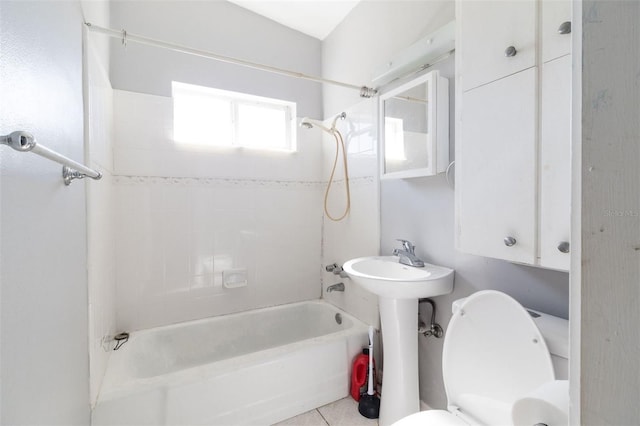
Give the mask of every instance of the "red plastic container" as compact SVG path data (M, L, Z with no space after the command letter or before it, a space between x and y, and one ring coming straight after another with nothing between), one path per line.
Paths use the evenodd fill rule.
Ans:
M362 354L358 355L354 361L352 371L350 393L352 397L355 401L359 401L361 394L366 393L368 384L367 380L369 365L369 352L368 348L364 348ZM373 368L374 384L375 382L375 360L373 360Z

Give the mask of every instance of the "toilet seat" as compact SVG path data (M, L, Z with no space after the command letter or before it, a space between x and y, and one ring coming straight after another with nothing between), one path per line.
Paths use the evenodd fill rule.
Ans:
M443 350L443 376L449 411L433 410L414 414L397 422L395 426L409 426L421 424L454 425L483 424L488 425L512 425L511 409L515 401L544 384L555 379L551 356L544 339L530 315L519 303L509 296L497 291L487 290L475 293L465 299L454 313L446 332Z
M443 377L449 406L460 411L484 424L503 424L511 419L511 407L517 399L547 382L555 379L550 353L544 339L530 315L519 303L509 296L498 291L488 290L474 293L463 302L449 323L443 349Z

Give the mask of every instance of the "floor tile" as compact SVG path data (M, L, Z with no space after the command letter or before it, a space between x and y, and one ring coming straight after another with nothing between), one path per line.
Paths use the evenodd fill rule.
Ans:
M318 411L314 409L308 412L299 415L276 424L275 426L327 426L327 424L323 418Z
M365 418L358 411L358 403L351 398L345 398L319 408L318 410L322 416L330 426L371 426L378 425L378 420Z

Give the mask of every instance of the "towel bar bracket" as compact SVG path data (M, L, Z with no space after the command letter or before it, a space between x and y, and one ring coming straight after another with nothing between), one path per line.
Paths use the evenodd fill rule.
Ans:
M82 179L86 177L90 177L95 180L101 179L102 175L100 172L95 178L86 174L73 169L67 166L63 166L62 171L62 175L65 185L67 186L71 184L73 180L78 179Z

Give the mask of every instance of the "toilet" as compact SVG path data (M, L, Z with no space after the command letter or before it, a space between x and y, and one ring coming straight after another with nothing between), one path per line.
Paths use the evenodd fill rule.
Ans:
M446 332L443 350L443 376L448 404L447 410L429 410L413 414L396 422L393 426L444 425L531 425L542 423L549 426L566 425L568 421L568 321L535 311L527 310L511 297L498 291L487 290L477 292L464 299L457 300L452 307L453 315Z

